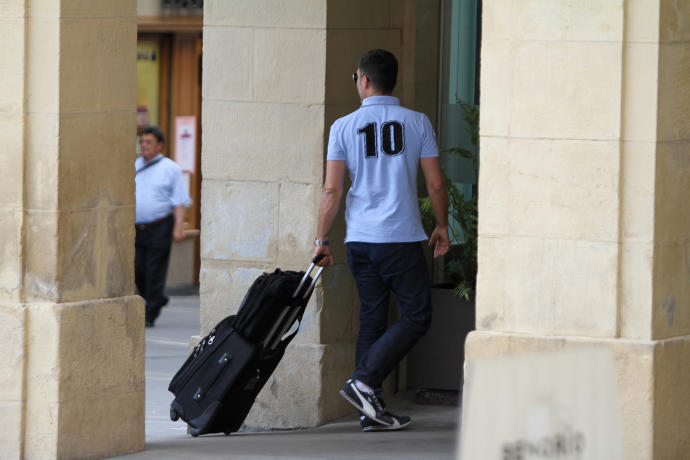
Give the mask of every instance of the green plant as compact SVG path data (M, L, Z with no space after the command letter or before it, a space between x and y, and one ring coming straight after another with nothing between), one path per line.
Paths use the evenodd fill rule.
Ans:
M477 265L477 220L478 212L476 187L474 187L470 198L466 197L462 190L451 180L447 174L443 171L449 203L449 234L451 241L451 248L444 257L444 272L447 279L453 286L455 294L468 300L476 285ZM477 146L479 135L479 113L478 108L462 101L457 101L463 112L462 116L472 144ZM473 152L460 146L441 150L442 153L457 155L471 160L476 184L478 168L478 156ZM434 222L433 211L428 197L419 197L420 208L424 225L429 233L433 228Z

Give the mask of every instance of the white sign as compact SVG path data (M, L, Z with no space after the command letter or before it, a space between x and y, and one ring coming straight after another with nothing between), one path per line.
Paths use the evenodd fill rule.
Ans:
M478 358L467 365L463 395L462 418L458 457L463 460L622 460L620 425L614 381L614 361L611 352L586 348L579 350L537 354L523 354L497 358Z
M196 117L192 116L175 117L175 160L183 171L193 174L195 170L196 150Z

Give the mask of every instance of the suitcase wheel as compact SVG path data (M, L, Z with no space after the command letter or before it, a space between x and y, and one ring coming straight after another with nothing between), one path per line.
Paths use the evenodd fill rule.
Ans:
M190 432L193 437L197 437L201 434L200 431L202 431L198 428L191 428Z
M170 418L172 421L176 421L180 418L178 413L175 408L171 405L170 410Z

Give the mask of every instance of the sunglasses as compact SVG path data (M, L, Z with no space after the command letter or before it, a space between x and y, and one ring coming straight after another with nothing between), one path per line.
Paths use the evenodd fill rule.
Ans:
M352 78L355 83L357 82L358 78L357 72L355 72L352 74ZM362 76L366 76L366 74L362 74Z

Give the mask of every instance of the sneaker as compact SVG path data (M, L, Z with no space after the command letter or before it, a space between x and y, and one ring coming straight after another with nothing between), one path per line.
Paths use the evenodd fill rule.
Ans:
M340 394L349 402L368 417L373 420L383 425L394 426L395 420L387 413L382 405L380 400L374 392L368 393L358 389L353 379L349 379L340 391Z
M400 430L408 426L411 422L411 418L407 416L397 416L386 411L387 415L397 422L392 425L383 425L363 415L360 416L360 427L363 432Z

